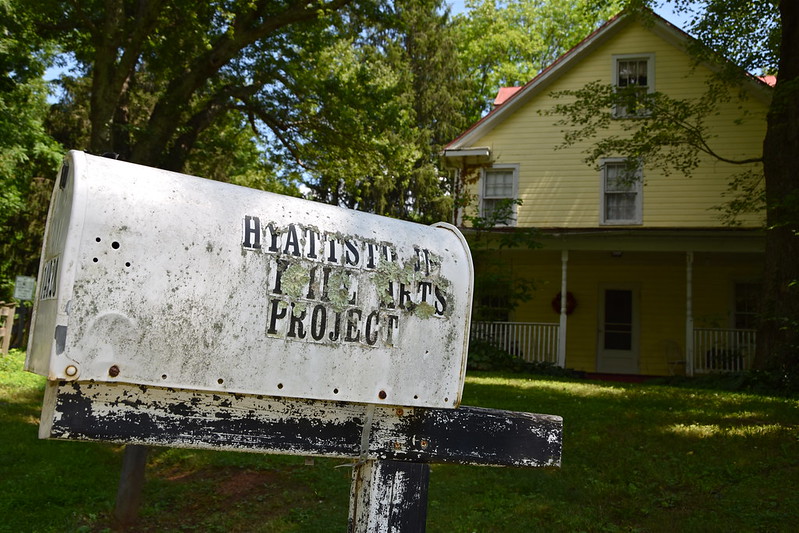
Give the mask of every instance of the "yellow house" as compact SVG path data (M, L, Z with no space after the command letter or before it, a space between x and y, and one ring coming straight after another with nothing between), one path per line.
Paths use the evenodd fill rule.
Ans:
M707 156L689 178L676 172L668 175L656 168L640 168L634 184L617 180L623 161L619 154L608 154L593 167L585 163L586 144L557 149L563 142L563 129L547 111L556 105L552 92L577 89L595 80L619 86L632 85L678 98L699 97L705 90L710 67L695 65L685 48L692 38L657 15L647 24L633 14L622 13L602 26L523 87L502 89L492 111L444 148L443 161L457 173L478 172L479 179L469 187L477 199L475 210L485 213L500 198L522 199L506 232L519 228L538 228L541 232L542 249L497 249L515 279L535 280L536 293L499 322L473 324L473 334L486 336L527 360L546 360L567 368L600 373L658 375L741 370L751 362L755 343L754 302L762 272L764 241L762 215L743 217L735 227L723 224L716 207L723 203L731 175L742 170ZM711 118L714 150L728 159L757 158L761 153L770 86L752 77L743 114L737 99L720 105L720 112ZM624 129L634 118L617 109L608 134Z

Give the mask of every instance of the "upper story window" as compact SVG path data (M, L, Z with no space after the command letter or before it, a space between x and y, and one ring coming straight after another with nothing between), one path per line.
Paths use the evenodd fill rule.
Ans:
M603 160L601 166L601 216L600 223L604 225L636 225L642 223L642 173L640 168L630 173L625 159L616 158Z
M614 110L614 116L621 118L626 117L644 116L648 113L643 96L647 93L654 91L654 54L641 54L637 55L613 55L613 76L614 84L623 98L622 102L618 103Z
M480 212L481 217L493 222L491 225L500 226L512 226L516 224L517 206L515 202L517 195L519 165L496 165L482 170L482 190Z

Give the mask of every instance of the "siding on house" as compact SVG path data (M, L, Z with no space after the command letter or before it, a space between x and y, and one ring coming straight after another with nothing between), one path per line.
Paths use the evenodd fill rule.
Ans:
M489 146L497 164L519 164L519 195L523 202L518 214L518 226L575 228L599 226L600 190L600 171L584 162L586 143L558 150L563 138L562 127L555 124L557 117L539 114L560 102L551 96L552 91L578 88L592 81L611 82L614 54L654 54L655 70L654 89L679 98L700 96L705 88L704 82L709 73L704 66L694 67L689 56L674 44L638 24L628 24L595 49L575 66L550 83L511 116L481 138L470 142L471 146ZM727 185L731 175L744 169L739 166L720 162L704 155L701 166L688 179L679 172L666 176L657 168L643 168L643 226L655 228L682 227L718 227L722 225L716 207L724 202ZM758 157L761 143L752 140L764 138L766 103L756 95L751 95L746 102L747 112L741 125L736 123L742 113L736 100L720 105L720 114L706 121L715 133L711 144L721 155L731 158ZM762 224L762 217L750 215L740 219L743 226L756 227ZM619 133L629 120L617 120L608 134Z
M563 127L556 124L558 117L542 114L563 101L554 99L551 92L578 89L591 82L613 83L614 56L646 55L654 60L653 89L675 98L699 98L704 94L710 71L704 66L695 66L683 47L690 38L659 18L649 27L624 14L605 25L446 147L445 156L454 168L471 170L470 165L490 166L485 153L488 148L494 165L518 165L518 195L524 203L517 210L516 226L541 228L542 249L496 249L514 279L534 280L536 287L533 297L513 310L509 321L560 324L565 327L566 350L559 348L558 359L568 367L582 371L663 375L680 372L725 370L689 363L703 362L715 346L694 344L696 328L735 328L736 283L745 291L754 292L763 272L763 213L741 216L735 229L725 226L717 208L727 200L727 188L732 176L748 168L759 170L759 164L742 168L705 155L690 177L645 166L643 172L641 224L601 225L602 187L600 169L585 162L585 152L594 140L562 149ZM719 155L731 159L757 158L761 153L769 95L768 88L755 82L743 85L748 99L739 101L735 92L705 123L712 135L710 145ZM632 325L632 348L617 343L619 328L606 338L601 335L605 311L623 319L608 327ZM561 290L563 282L578 304L563 321L551 302ZM604 135L621 134L636 119L618 119ZM472 194L481 194L481 183L472 184ZM624 154L605 154L610 159ZM613 296L604 304L609 290Z

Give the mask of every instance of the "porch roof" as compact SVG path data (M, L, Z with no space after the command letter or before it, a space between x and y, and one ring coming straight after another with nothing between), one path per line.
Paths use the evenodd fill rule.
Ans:
M742 228L620 228L607 227L603 228L539 228L543 249L555 250L620 251L701 252L764 253L765 245L764 231L760 229ZM519 228L496 228L495 232L502 233L519 231ZM469 237L474 231L463 227L464 233Z

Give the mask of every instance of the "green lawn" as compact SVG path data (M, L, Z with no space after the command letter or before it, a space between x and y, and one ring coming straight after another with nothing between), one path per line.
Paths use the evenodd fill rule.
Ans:
M626 531L678 532L795 531L799 520L799 402L790 399L680 387L567 380L510 374L471 373L467 378L463 404L559 415L565 419L562 468L514 469L436 465L432 467L427 524L429 532ZM135 531L345 532L346 528L350 469L336 467L344 461L320 459L306 466L304 458L157 448L150 454L141 520ZM121 460L121 447L106 444L41 441L36 437L43 378L22 372L23 353L0 357L0 517L0 532L103 531L109 527Z

